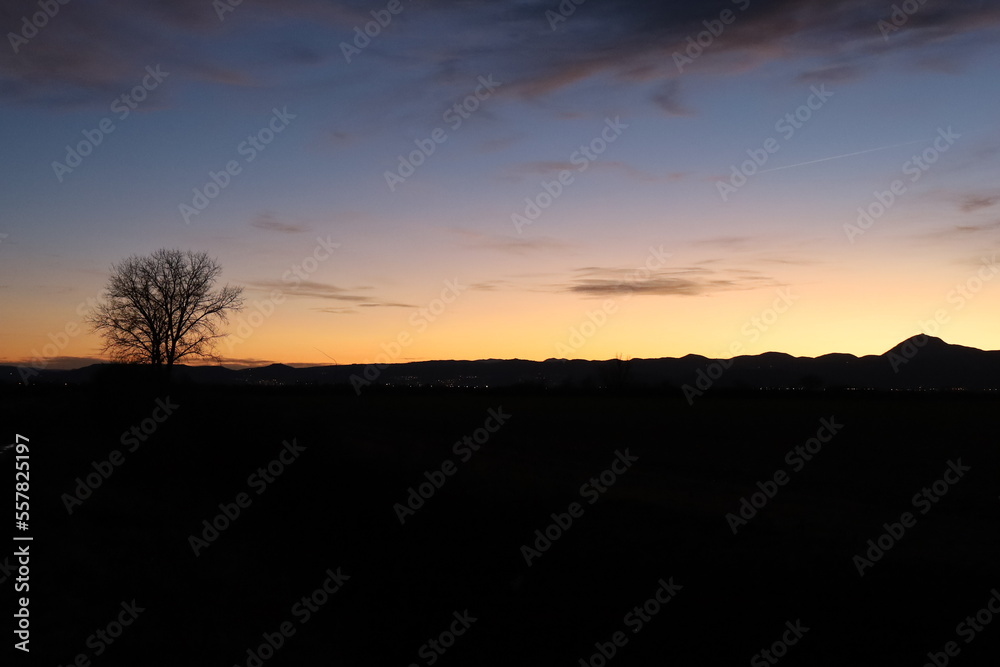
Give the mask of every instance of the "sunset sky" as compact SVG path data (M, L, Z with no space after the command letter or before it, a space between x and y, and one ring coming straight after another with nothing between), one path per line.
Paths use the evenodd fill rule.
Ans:
M776 350L806 357L832 352L880 353L921 330L961 345L1000 350L1000 180L1000 3L983 0L891 3L813 0L683 2L434 0L357 2L174 0L148 3L72 0L47 17L36 2L4 2L0 15L5 41L0 48L0 362L76 367L99 357L100 339L77 327L88 299L98 298L114 262L165 247L207 252L222 263L224 283L244 286L248 308L230 322L234 337L218 347L227 364L368 362L387 349L392 361L495 358L720 356Z

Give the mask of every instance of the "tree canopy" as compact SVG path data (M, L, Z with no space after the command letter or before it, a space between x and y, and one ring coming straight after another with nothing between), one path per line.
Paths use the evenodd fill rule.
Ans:
M147 363L170 370L177 361L189 356L216 358L214 341L226 335L220 329L228 320L228 313L240 310L243 305L242 288L227 285L217 290L212 289L222 270L218 262L203 252L160 249L147 256L132 256L113 266L105 292L88 319L92 329L105 339L104 350L115 361Z

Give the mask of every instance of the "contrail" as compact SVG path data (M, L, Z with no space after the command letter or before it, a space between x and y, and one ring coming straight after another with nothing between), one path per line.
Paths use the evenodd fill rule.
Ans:
M337 361L321 350L317 349L319 348L314 347L314 350L315 349L322 354L333 361L334 365L339 365Z
M835 156L774 168L761 171L756 173L764 173L796 167L837 159L873 152L924 142L925 140L921 139L877 148L869 149L851 153Z

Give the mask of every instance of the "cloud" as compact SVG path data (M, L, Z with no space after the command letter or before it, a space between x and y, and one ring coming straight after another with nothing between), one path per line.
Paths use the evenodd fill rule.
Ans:
M689 116L694 115L694 112L680 102L679 88L680 84L678 80L674 79L660 85L651 98L654 103L668 116Z
M797 81L807 84L820 84L825 83L832 84L847 83L861 78L863 71L859 66L839 64L841 65L829 65L809 70L802 73L797 77Z
M351 290L324 283L313 281L301 281L296 284L291 284L280 281L261 281L248 283L252 287L266 291L277 290L288 296L308 297L353 302L363 302L371 300L371 297L351 293Z
M464 248L489 250L511 254L524 255L534 252L552 252L568 250L574 248L575 244L544 236L528 237L494 234L488 234L461 228L450 228L446 230L459 238L459 242Z
M286 223L279 221L272 213L265 213L259 215L251 222L251 226L265 230L293 234L309 231L309 227L303 225Z
M655 270L596 267L585 267L576 270L576 274L567 285L558 286L558 290L593 297L599 297L626 294L661 296L691 296L704 295L722 291L745 290L778 285L773 279L756 271L744 269L730 269L728 273L699 267L683 267Z
M137 3L122 0L94 0L90 2L59 3L58 12L26 43L19 44L16 54L12 48L0 49L0 92L10 101L71 107L96 104L107 105L109 100L141 82L144 66L159 64L175 78L167 82L196 80L213 84L247 86L257 83L260 64L242 59L226 65L219 49L253 43L259 48L259 28L286 21L308 24L326 24L348 32L351 26L369 19L361 2L318 3L307 0L285 0L269 3L243 3L221 20L213 3L202 0L177 0ZM13 0L0 4L0 24L20 33L24 18L39 11L37 0ZM290 47L279 44L270 50L273 59L299 66L310 66L324 57L322 53L301 45ZM336 42L326 46L330 52L340 53Z
M249 358L243 358L221 357L218 361L218 365L214 360L210 363L202 364L193 363L189 365L212 365L233 366L238 367L230 370L240 370L246 368L253 368L271 365L279 362L267 359Z
M622 0L612 3L586 3L553 32L544 23L544 3L496 3L491 19L509 27L502 46L494 42L483 43L479 50L466 47L461 54L468 68L475 70L484 59L504 58L511 81L507 92L524 97L539 97L600 74L626 83L676 77L694 70L737 72L775 60L791 61L808 58L820 62L805 78L846 81L860 76L863 70L853 60L897 50L908 50L944 41L950 36L976 33L981 42L990 39L981 29L996 28L1000 21L1000 9L985 4L957 3L946 6L923 7L887 42L878 29L878 21L888 18L890 7L859 0L832 3L821 0L753 0L743 13L735 3L723 0L694 3L683 0L667 0L655 3L644 0ZM734 12L737 18L682 74L674 63L673 54L684 50L706 28L704 22L716 20L726 8ZM666 84L655 101L668 114L687 110L676 102L676 89ZM479 8L478 14L485 18L489 11Z
M889 18L889 6L864 0L751 0L744 11L731 0L661 0L625 0L585 3L553 31L545 14L557 6L552 1L510 0L425 0L418 11L406 11L393 25L394 39L380 41L374 50L383 59L413 69L415 86L435 81L458 85L488 71L505 72L507 80L499 94L533 99L602 74L624 83L664 81L680 75L671 55L681 51L726 9L734 12L736 18L682 75L694 70L736 72L774 60L811 59L819 64L800 76L807 80L850 80L863 72L855 63L859 58L941 44L958 35L967 36L946 54L949 62L961 62L1000 25L1000 7L986 1L924 4L886 41L878 28L878 21ZM304 69L342 58L338 43L349 38L354 27L370 20L371 3L359 0L324 3L308 0L243 2L220 21L213 3L202 0L177 0L141 3L118 0L67 3L19 52L0 49L0 92L8 102L57 105L106 104L109 99L135 85L144 65L162 63L180 81L200 81L222 86L249 86L288 81L287 72L267 65ZM38 11L36 0L14 0L0 5L0 24L17 30L23 18ZM653 103L668 114L690 113L677 99L676 83L668 81L653 95ZM259 48L263 28L272 34L264 48L270 60L231 57ZM330 32L330 40L309 40L302 29L294 41L289 31L309 26ZM428 39L431 26L445 30L449 40ZM334 74L350 79L358 70Z
M335 306L313 307L313 311L335 314L357 314L361 308L415 308L415 305L379 299L370 295L359 294L356 292L372 289L368 287L359 287L348 289L325 283L314 281L302 281L296 284L291 284L280 281L259 281L247 283L252 288L268 292L275 290L279 291L286 296L321 299L333 301L346 302L349 306Z
M961 198L959 206L962 211L968 213L977 211L981 209L990 207L1000 202L1000 194L993 194L991 195L966 195Z
M359 302L353 307L320 307L312 308L313 311L331 314L356 314L360 312L357 308L416 308L417 306L409 304L386 302Z
M337 131L331 130L327 135L333 144L342 147L350 145L359 139L359 135L355 133L343 131Z
M991 233L995 233L1000 227L1000 220L993 222L969 225L960 224L956 225L950 225L942 229L933 230L916 234L910 237L919 240L930 240L935 241L946 240L961 240L965 239L972 240L982 234ZM977 238L975 239L977 243L982 240Z
M91 357L58 356L56 357L47 357L42 360L31 358L25 358L17 360L0 360L0 366L9 365L28 367L49 370L67 370L79 368L95 364L107 363L106 359Z
M977 234L994 231L1000 227L1000 221L976 225L954 225L942 233L949 235L966 235Z
M541 175L546 176L557 174L562 171L576 171L579 167L568 161L532 161L518 164L513 167L509 170L511 176Z

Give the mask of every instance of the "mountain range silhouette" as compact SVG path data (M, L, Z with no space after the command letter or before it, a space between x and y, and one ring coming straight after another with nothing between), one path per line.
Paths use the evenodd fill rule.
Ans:
M692 354L677 358L595 361L575 359L520 360L428 361L389 364L380 370L360 364L296 368L283 364L237 370L216 366L178 366L173 370L176 381L223 385L323 385L352 384L363 389L372 386L501 387L531 386L551 388L594 388L614 386L693 388L703 392L711 388L757 389L1000 390L1000 351L986 351L966 346L950 344L941 339L923 334L908 338L880 355L827 354L816 357L795 357L777 351L718 360ZM28 379L29 384L84 384L110 375L111 364L96 364L73 370L35 369ZM24 374L15 366L0 366L0 384L18 384Z

